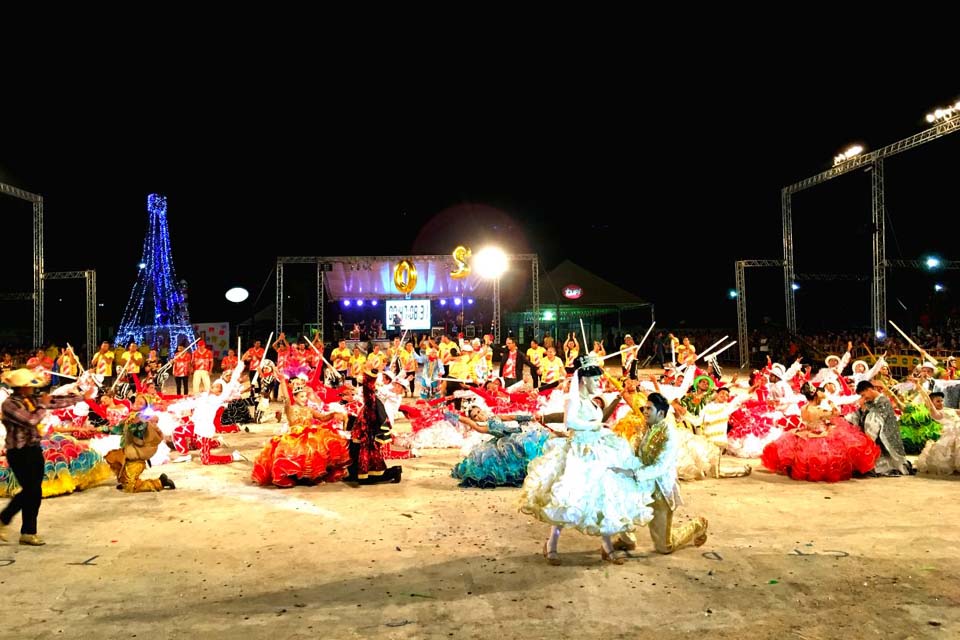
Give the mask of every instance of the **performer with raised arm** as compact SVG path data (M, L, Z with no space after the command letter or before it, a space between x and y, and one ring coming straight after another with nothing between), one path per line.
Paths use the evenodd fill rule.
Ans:
M289 386L285 377L281 379L281 393L285 410L290 427L288 433L272 437L255 460L252 476L253 481L262 486L272 484L279 487L290 487L299 482L312 483L337 481L345 477L350 460L347 442L338 432L345 415L336 411L326 413L309 405L307 384L302 380L294 379Z

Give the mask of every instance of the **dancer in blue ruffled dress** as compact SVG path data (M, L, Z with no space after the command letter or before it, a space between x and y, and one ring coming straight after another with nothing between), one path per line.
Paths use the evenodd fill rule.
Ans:
M544 427L531 423L532 417L528 415L516 414L486 416L479 407L473 406L469 411L469 417L464 416L448 415L448 420L458 420L476 431L494 436L493 440L479 444L459 463L453 468L452 476L461 480L460 485L487 488L502 486L520 487L526 477L528 463L542 454L544 446L550 436L550 431Z

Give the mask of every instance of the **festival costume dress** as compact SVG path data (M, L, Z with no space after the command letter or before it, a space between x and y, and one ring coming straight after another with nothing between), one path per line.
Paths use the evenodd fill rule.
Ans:
M764 466L774 472L787 475L796 480L822 481L833 482L850 479L854 472L862 474L871 471L880 455L880 448L859 429L839 417L833 417L830 410L822 407L808 405L803 408L801 427L785 432L778 440L767 445L762 452L761 461Z
M338 481L346 475L350 459L347 441L336 430L332 419L320 423L314 419L312 410L309 406L293 405L290 412L290 428L287 434L273 436L255 460L252 476L254 482L263 486L271 484L280 487L290 487L299 482L312 483Z

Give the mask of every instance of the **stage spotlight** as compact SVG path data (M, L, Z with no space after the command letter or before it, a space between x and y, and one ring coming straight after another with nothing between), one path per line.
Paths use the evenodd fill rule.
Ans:
M939 283L935 283L934 288L935 292L943 292L945 289L944 285L943 285Z
M459 306L463 303L462 302L461 298L457 297L453 300L454 305Z
M554 318L553 312L549 310L543 312L543 320L546 321L552 321Z
M441 299L440 298L439 303L441 306L445 306L447 304L447 300L445 299Z
M494 247L486 247L474 254L473 267L481 277L489 279L495 279L501 277L506 270L507 266L507 256L501 249Z
M376 300L372 300L371 302L371 306L376 306L378 305L378 301Z
M468 298L467 303L470 305L474 304L474 299L470 298Z
M346 300L346 298L343 302L343 306L348 307L352 304L351 303L350 300Z
M233 287L225 293L226 300L236 303L244 302L249 296L249 292L245 289L241 287Z
M363 306L364 302L363 299L358 299L356 302L356 303L358 307Z
M147 264L142 262L138 264L139 269L145 269L147 265L145 265Z
M800 288L799 284L795 283L792 283L791 288L795 291L799 289Z
M733 289L729 289L728 292L728 297L731 299L735 299L739 296L737 290Z
M883 340L886 338L886 334L884 330L877 330L875 335L878 340Z
M928 269L935 269L940 267L941 263L940 259L935 256L930 256L925 259L925 264Z

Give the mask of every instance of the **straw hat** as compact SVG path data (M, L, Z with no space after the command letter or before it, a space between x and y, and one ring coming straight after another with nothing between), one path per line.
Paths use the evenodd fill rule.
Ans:
M20 368L5 373L0 380L10 387L44 387L47 383L43 378L30 369Z

